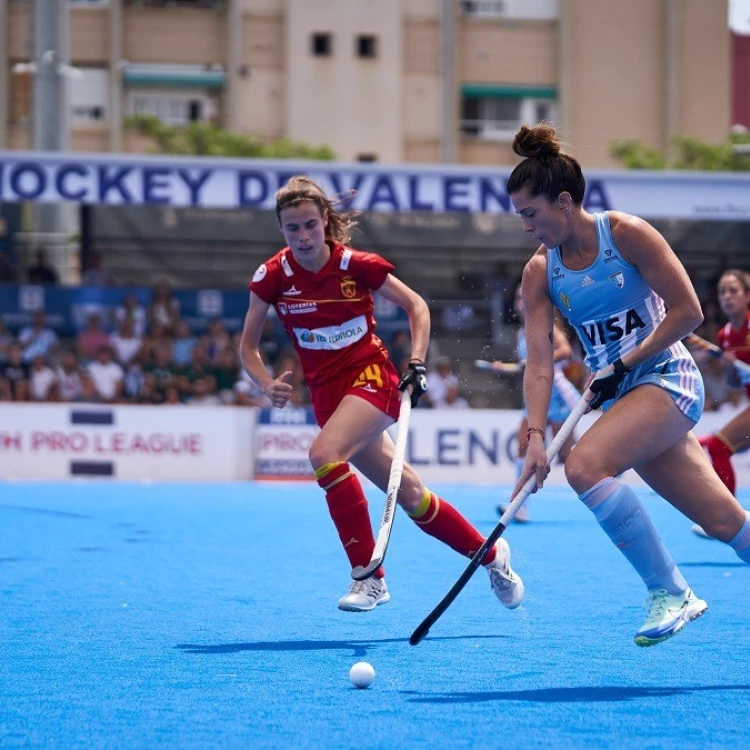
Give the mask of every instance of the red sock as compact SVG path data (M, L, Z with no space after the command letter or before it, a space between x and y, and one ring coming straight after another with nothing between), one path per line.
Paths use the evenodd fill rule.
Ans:
M352 568L369 564L375 543L368 507L359 479L352 471L348 463L337 462L323 466L316 471L317 482L325 491L329 512L334 523ZM381 578L385 574L382 567L375 572L375 577Z
M471 558L485 541L484 537L450 504L426 489L423 501L411 517L421 530L443 542L462 555ZM495 559L496 551L494 545L487 552L482 560L482 565L488 564Z
M731 457L734 452L730 446L718 435L711 435L706 437L700 438L699 442L707 450L714 468L721 480L734 495L736 488L736 481L734 472L731 461Z

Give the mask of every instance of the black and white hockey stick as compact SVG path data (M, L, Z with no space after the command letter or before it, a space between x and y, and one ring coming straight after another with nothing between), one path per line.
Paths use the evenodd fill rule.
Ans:
M537 479L533 474L510 503L493 530L471 560L468 566L445 596L423 621L419 624L410 637L409 642L414 647L428 634L430 629L456 598L479 567L486 553L500 537L534 488ZM588 408L588 404L595 393L587 389L563 424L546 451L548 465L552 462Z
M398 430L388 483L386 500L379 530L370 562L367 566L356 566L351 573L353 579L361 581L371 577L383 563L386 553L393 525L397 503L397 497L400 487L404 464L411 410L411 396L407 388L403 393L401 397L399 417L397 424Z

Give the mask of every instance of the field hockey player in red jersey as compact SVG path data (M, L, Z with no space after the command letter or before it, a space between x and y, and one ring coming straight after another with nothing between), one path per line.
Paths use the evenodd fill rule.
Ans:
M729 321L717 334L717 344L723 352L722 359L725 364L726 376L730 384L736 387L744 386L750 398L750 380L740 376L734 365L737 361L750 364L750 277L742 270L732 269L724 272L719 280L717 288L720 308ZM734 417L717 433L699 438L701 445L707 450L713 466L720 478L732 493L736 494L736 480L731 460L733 455L750 447L750 407L747 407ZM709 536L696 524L692 529L701 536Z
M318 483L325 493L328 509L352 569L370 564L375 542L366 499L353 465L383 491L387 489L395 445L386 430L398 418L401 392L409 388L413 406L427 389L425 362L430 333L429 308L422 298L393 275L394 265L377 255L348 248L354 217L340 209L312 179L294 176L276 195L276 213L286 246L257 269L250 283L250 300L239 349L246 371L278 409L286 406L292 391L287 371L274 380L264 365L259 350L263 324L272 305L298 353L320 431L308 453ZM426 488L412 467L406 463L397 500L418 527L466 557L472 557L485 539L455 508ZM401 378L375 331L373 291L406 310L411 330L412 358ZM517 607L523 599L523 581L511 570L508 543L501 539L484 558L494 593L507 608ZM369 611L391 599L381 566L371 577L353 583L337 605L342 611Z

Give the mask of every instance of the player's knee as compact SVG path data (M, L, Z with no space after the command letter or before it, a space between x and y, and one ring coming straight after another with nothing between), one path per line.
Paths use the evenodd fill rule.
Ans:
M402 477L401 486L398 495L398 502L406 512L410 512L416 510L422 501L425 490L425 488L419 477L414 474L409 474L405 471Z
M312 443L309 449L308 454L311 465L313 469L317 469L323 465L337 461L342 460L340 457L334 455L334 452L325 440L319 439L320 434Z
M711 515L701 520L700 524L706 533L715 539L725 542L731 541L738 533L745 522L745 517L744 512L739 512L734 508L719 508L711 507Z
M598 462L595 461L593 456L588 456L576 447L570 453L565 462L564 469L566 478L571 487L579 495L585 492L607 476L606 470L599 466Z

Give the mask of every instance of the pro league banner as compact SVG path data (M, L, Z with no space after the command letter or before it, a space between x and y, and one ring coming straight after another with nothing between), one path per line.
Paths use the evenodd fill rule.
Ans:
M262 410L224 406L215 407L10 403L0 403L0 478L63 480L90 477L129 480L198 481L240 481L250 479L314 480L307 453L319 430L309 407ZM415 410L412 416L406 459L427 483L512 485L516 480L517 430L523 413L515 410ZM736 411L706 414L694 431L699 435L718 431ZM750 450L732 458L740 487L750 484ZM562 466L555 461L548 482L559 487L566 484ZM597 412L585 416L577 428L580 436L598 416ZM634 472L627 472L626 482L641 483Z

